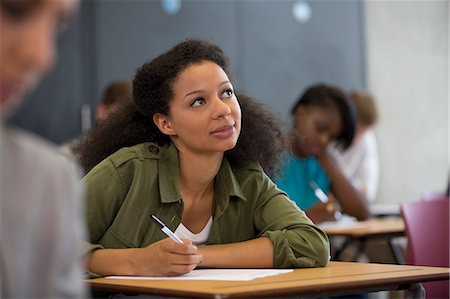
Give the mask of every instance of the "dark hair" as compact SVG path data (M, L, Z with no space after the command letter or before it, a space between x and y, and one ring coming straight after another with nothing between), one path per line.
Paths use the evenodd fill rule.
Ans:
M194 39L190 39L180 43L173 48L147 63L138 69L133 82L133 103L126 104L110 117L91 131L85 139L75 146L74 150L85 173L105 158L121 148L147 142L153 142L161 145L170 143L169 136L162 134L152 120L155 113L169 114L169 104L173 97L172 85L182 71L191 65L205 61L211 61L217 64L228 74L228 59L220 48L206 41ZM242 124L241 133L236 146L225 154L233 166L249 161L257 161L269 175L274 175L279 169L280 158L285 149L284 131L281 122L263 105L242 94L237 96L242 112Z
M343 125L342 133L336 138L336 145L341 148L346 149L351 145L355 134L355 110L353 105L352 105L343 91L337 87L324 84L319 84L308 87L306 91L300 97L291 110L291 114L294 115L299 107L302 106L310 107L331 108L337 109L340 115Z
M106 106L110 106L121 103L131 101L132 95L132 87L131 82L125 81L114 81L107 86L103 94L102 101L100 102Z

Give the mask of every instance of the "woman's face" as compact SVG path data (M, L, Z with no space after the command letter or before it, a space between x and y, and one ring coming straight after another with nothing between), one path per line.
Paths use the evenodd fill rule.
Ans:
M308 107L300 106L295 113L294 126L293 142L292 142L294 153L301 156L319 156L323 154L330 142L341 134L342 128L342 121L340 115L336 109L330 108L323 108L311 106Z
M1 0L0 9L0 34L1 38L0 49L0 115L4 115L6 111L19 103L24 94L32 88L38 80L52 65L55 54L54 45L59 28L66 20L74 8L76 0L60 0L56 1L50 0Z
M233 148L236 144L240 133L241 125L241 110L232 85L223 69L213 62L205 61L201 63L192 65L182 71L173 85L174 97L169 105L170 111L168 116L157 114L153 119L163 133L169 135L174 143L180 151L186 150L195 153L222 153Z

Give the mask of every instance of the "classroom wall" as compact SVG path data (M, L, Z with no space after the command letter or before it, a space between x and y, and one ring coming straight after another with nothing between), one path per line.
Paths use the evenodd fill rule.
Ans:
M449 172L449 95L448 91L449 49L449 1L366 1L365 9L368 88L373 92L378 101L381 118L376 130L378 140L381 163L381 177L378 201L385 203L416 200L425 193L444 189L447 185Z
M364 62L362 4L358 1L309 1L312 13L310 21L306 23L301 23L295 20L292 13L292 7L296 1L220 1L199 0L195 1L183 1L179 13L175 15L166 15L161 6L161 1L96 1L96 52L98 72L98 98L107 83L118 78L132 78L137 67L146 61L153 58L178 42L189 37L205 38L219 44L231 59L231 71L236 87L248 93L269 106L289 120L288 111L306 86L322 81L348 88L365 86L365 66Z

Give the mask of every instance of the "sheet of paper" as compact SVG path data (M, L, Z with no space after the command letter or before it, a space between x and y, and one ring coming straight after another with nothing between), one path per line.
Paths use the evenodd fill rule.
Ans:
M292 269L196 269L191 272L187 274L181 276L173 277L155 277L133 276L110 276L104 277L107 279L130 280L212 280L235 281L246 281L264 277L277 275L292 272Z
M320 228L325 228L329 227L334 228L338 227L342 228L349 227L356 227L361 226L360 222L359 224L356 218L346 215L342 215L342 219L335 221L330 221L322 222L317 225Z

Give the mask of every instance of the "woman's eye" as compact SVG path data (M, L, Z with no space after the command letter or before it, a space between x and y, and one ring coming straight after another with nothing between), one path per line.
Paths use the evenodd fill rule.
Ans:
M316 126L316 131L320 133L322 133L326 131L326 127L324 125L318 124Z
M192 102L190 106L193 107L197 107L202 105L206 103L206 101L202 98L198 98L196 99Z
M223 92L223 96L225 97L229 97L228 98L233 96L234 93L232 89L230 88L228 89L227 89Z

